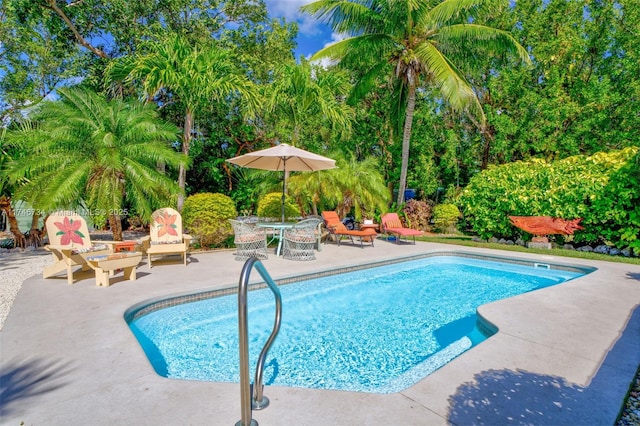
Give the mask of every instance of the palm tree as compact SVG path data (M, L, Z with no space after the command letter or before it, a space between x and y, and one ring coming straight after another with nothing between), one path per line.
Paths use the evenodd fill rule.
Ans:
M144 218L149 218L154 210L171 202L179 191L173 179L156 169L157 163L161 162L175 169L187 163L186 157L172 149L171 144L178 138L179 128L160 120L154 105L116 100L111 102L91 91L79 88L64 88L59 90L61 100L44 102L31 118L31 124L13 132L9 137L22 142L25 153L8 164L6 170L10 182L17 183L26 178L26 183L16 186L14 198L26 201L40 211L50 211L62 208L87 208L95 221L108 218L115 240L122 240L121 216L129 206Z
M376 83L378 77L392 75L400 84L401 95L397 99L406 99L403 132L401 170L398 195L398 205L404 202L412 124L415 107L416 90L423 82L437 87L446 103L454 109L477 117L479 125L484 126L485 118L476 94L458 66L472 61L474 54L483 49L493 52L514 51L521 60L530 61L527 52L508 32L479 24L471 17L471 13L488 3L482 0L320 0L301 7L302 11L309 13L331 26L333 30L352 36L315 53L311 60L326 57L341 61L340 65L346 67L357 65L366 68L354 90L356 95L365 93Z
M162 102L180 102L184 107L184 121L182 141L182 151L188 158L196 113L205 110L209 110L212 101L227 102L237 94L244 95L250 106L254 105L257 96L249 79L239 71L228 50L211 46L204 46L190 43L186 38L178 35L172 35L165 40L152 43L148 53L123 57L111 62L105 72L105 77L108 82L122 81L133 84L139 81L148 101L162 93ZM184 200L184 193L186 181L186 165L182 164L179 170L178 184L183 193L179 194L177 206L180 211Z
M287 129L288 138L281 135L281 139L288 139L291 146L297 146L302 136L304 125L309 123L311 117L318 115L330 126L332 130L345 136L350 132L352 122L355 118L355 114L352 108L346 104L345 99L348 94L350 85L346 75L341 72L328 72L318 67L314 67L303 57L300 64L285 64L278 70L277 77L269 88L269 93L267 107Z
M323 205L337 206L336 210L340 216L347 215L354 207L356 219L360 220L366 215L372 215L377 210L381 212L386 211L389 200L389 191L386 185L376 157L368 157L362 160L357 160L353 155L346 158L339 154L335 154L337 168L318 172L296 174L289 179L287 188L289 192L296 195L299 204L310 205L313 214L318 215L318 206Z
M25 148L21 140L12 137L12 132L8 132L6 126L2 131L0 138L0 212L4 212L11 232L13 234L16 247L24 247L29 246L38 247L42 245L41 232L39 228L40 215L40 211L36 209L25 209L23 204L17 204L21 207L16 211L14 208L14 202L12 199L12 195L19 186L27 182L26 178L16 182L11 182L7 173L7 168L11 161L24 155ZM19 210L23 216L30 211L31 217L31 225L27 235L20 230L16 214ZM31 122L22 121L13 121L10 126L14 129L21 129L23 132L31 129Z
M25 247L26 243L25 236L20 231L11 200L11 194L15 186L9 184L6 174L6 165L10 162L12 157L9 152L12 148L15 152L17 147L11 145L6 136L7 131L6 127L0 130L0 214L4 213L8 222L10 231L13 235L14 241L16 247ZM0 231L5 231L4 226Z

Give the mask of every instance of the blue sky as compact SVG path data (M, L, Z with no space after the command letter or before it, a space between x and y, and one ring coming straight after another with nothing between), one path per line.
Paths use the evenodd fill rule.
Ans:
M339 39L337 35L332 33L330 29L307 14L303 14L298 10L301 6L312 2L314 0L265 0L269 14L273 18L285 17L289 21L298 21L299 31L297 39L298 47L296 51L296 59L301 55L308 57L326 45Z

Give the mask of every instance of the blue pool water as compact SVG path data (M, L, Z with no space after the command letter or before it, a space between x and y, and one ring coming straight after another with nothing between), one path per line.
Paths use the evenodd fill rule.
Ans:
M585 273L450 256L437 256L320 278L281 286L283 309L281 330L266 360L263 383L284 386L386 393L398 392L412 385L487 337L477 327L476 308L481 305L572 279ZM158 374L171 378L223 382L239 382L237 295L233 294L160 309L138 317L129 324ZM254 368L260 351L272 330L275 312L273 294L267 289L248 292L250 367Z

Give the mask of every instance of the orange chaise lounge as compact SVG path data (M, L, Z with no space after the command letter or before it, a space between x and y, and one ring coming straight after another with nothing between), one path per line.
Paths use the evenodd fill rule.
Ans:
M410 228L403 227L399 217L396 213L388 213L383 215L381 219L383 232L388 235L396 235L396 243L399 242L401 237L413 237L413 241L415 245L415 237L420 236L424 234L424 232Z
M335 239L338 245L343 237L348 237L355 246L354 236L355 237L359 238L361 248L365 242L369 243L373 246L377 235L376 231L370 228L362 230L350 230L344 225L335 211L323 211L322 215L326 228L331 236Z

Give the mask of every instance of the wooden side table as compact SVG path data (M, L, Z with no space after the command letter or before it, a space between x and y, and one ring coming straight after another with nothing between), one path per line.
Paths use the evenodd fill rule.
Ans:
M374 229L377 233L379 230L379 224L361 224L360 227L361 230L372 229Z
M87 258L87 262L90 267L95 270L96 285L108 287L110 283L109 275L113 275L113 272L121 269L124 270L124 278L127 280L136 280L136 266L140 263L142 256L141 252L125 252L115 254L91 257Z
M135 241L123 241L115 243L114 251L115 253L126 252L131 252L135 251L136 245L139 244Z
M364 223L360 225L360 230L364 231L367 230L371 229L375 231L375 233L378 233L379 229L379 224L364 224ZM374 233L372 236L366 237L361 237L367 242L371 242L373 238L374 240L376 237Z

